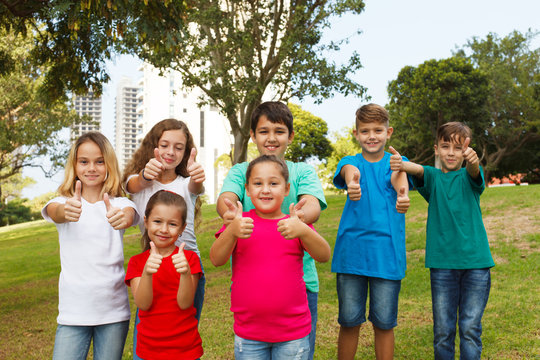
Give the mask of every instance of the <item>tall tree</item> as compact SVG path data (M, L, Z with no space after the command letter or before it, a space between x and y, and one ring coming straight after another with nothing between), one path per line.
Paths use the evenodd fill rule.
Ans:
M351 12L359 15L365 4L360 0L278 0L272 1L212 0L190 1L186 2L189 9L184 20L189 33L174 46L147 47L141 46L135 50L145 60L161 68L171 67L182 74L185 87L199 87L205 93L200 103L215 105L229 120L235 140L233 155L233 163L245 160L249 135L251 113L264 97L285 101L294 96L301 99L308 95L320 100L329 97L335 92L363 96L365 89L347 76L361 67L358 54L354 53L345 65L337 65L326 60L323 54L340 49L341 42L333 42L327 45L321 44L322 31L330 26L329 18Z
M474 135L472 147L489 123L489 117L485 106L488 94L488 82L486 76L480 71L474 68L471 62L467 59L455 57L441 60L428 60L417 67L407 66L400 71L396 80L391 81L388 87L390 102L387 106L394 131L391 142L395 148L414 162L427 163L435 157L433 147L437 129L441 124L451 121L462 121L472 128Z
M487 170L499 176L511 173L537 170L540 166L540 160L538 156L540 137L538 130L540 126L540 48L531 49L532 41L538 36L539 32L529 32L525 34L515 31L502 38L492 33L488 34L485 39L473 38L462 49L457 52L457 56L470 59L476 68L486 74L489 82L489 92L487 106L489 113L489 120L479 140L480 150L483 155Z
M298 105L290 103L288 105L293 115L294 121L294 129L295 135L293 141L286 150L285 157L293 162L302 162L311 159L315 159L326 162L326 158L331 155L332 151L331 143L327 138L328 128L327 123L321 118L316 116L309 112L304 110Z

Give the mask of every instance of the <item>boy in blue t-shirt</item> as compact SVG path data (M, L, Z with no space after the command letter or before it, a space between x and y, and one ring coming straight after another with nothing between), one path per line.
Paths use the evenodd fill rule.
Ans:
M476 153L470 146L471 130L461 122L450 122L440 126L437 132L437 143L434 148L435 154L440 158L441 169L401 161L401 155L395 151L391 159L391 169L404 171L413 176L413 183L429 204L427 221L425 266L430 269L434 331L434 347L435 359L454 359L455 349L456 321L459 326L461 359L480 359L482 347L481 336L481 320L488 300L491 282L490 268L494 266L480 208L480 196L485 188L484 176ZM466 167L462 168L463 161L466 161Z
M293 115L285 103L269 101L261 104L254 110L251 119L251 138L261 155L275 155L283 160L287 148L294 138L293 123ZM316 222L322 212L327 206L322 187L319 179L313 167L305 163L298 163L286 161L289 173L290 192L284 199L281 207L282 213L289 214L289 205L294 202L296 213L303 222L309 224ZM226 225L234 219L237 201L241 201L244 212L255 208L246 191L246 171L248 166L247 162L236 164L229 170L217 201L217 211ZM306 251L303 261L304 280L306 285L306 292L312 320L312 329L309 336L310 346L309 360L313 359L315 346L319 284L317 272L313 258Z
M369 319L373 325L375 337L375 351L377 359L392 359L394 351L394 336L393 329L397 324L398 296L406 267L405 234L405 219L404 214L410 205L408 196L409 184L406 173L390 169L390 154L384 151L386 142L391 137L393 130L389 125L389 117L387 112L381 105L369 104L359 108L356 113L356 129L353 133L362 148L362 153L352 156L347 156L339 162L334 178L334 185L338 188L347 190L348 196L342 215L336 240L332 263L332 272L336 273L339 308L339 318L340 330L338 340L338 359L354 359L357 348L360 325L366 321L365 314L368 289L370 298Z

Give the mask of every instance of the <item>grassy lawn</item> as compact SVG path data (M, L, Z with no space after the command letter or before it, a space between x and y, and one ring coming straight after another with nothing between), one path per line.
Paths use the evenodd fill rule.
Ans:
M492 269L492 285L490 297L483 320L484 359L540 359L540 186L488 188L482 197L482 209L496 267ZM41 221L0 228L0 359L51 359L55 333L57 310L57 282L60 269L56 227ZM407 215L407 250L408 270L401 289L398 325L396 331L396 359L432 359L432 326L429 272L424 267L425 224L428 204L414 191L411 195L411 208ZM229 290L230 270L229 265L218 268L211 266L208 254L216 232L221 224L212 204L203 208L203 222L198 232L198 241L207 277L206 292L200 327L205 353L204 359L233 359L233 318L229 310L230 302ZM315 359L336 359L337 319L338 309L334 275L330 271L330 263L318 264L320 282L318 335ZM328 199L329 206L315 227L333 247L342 209L346 198L342 195L330 195ZM374 359L373 340L371 326L362 326L357 359ZM131 256L140 252L138 229L130 228L125 237L125 255L126 263ZM132 358L132 324L124 352L124 359Z

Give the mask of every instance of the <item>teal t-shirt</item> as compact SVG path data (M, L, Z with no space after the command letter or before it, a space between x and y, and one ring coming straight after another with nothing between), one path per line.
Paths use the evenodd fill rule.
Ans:
M486 231L483 223L480 205L480 196L486 187L482 168L480 168L480 182L472 179L465 168L455 171L444 173L439 169L429 166L424 166L423 185L421 180L413 177L413 181L419 192L428 202L428 212L426 236L426 250L425 267L430 268L453 269L469 269L488 268L495 265L491 255Z
M325 210L327 206L322 187L319 179L313 167L305 163L295 163L290 161L286 161L289 172L290 191L288 196L284 198L281 209L284 214L289 214L289 204L298 202L298 198L302 195L312 195L318 199L322 210ZM225 192L231 192L237 195L243 207L243 211L246 212L254 208L252 201L246 193L245 187L246 179L246 171L248 166L248 162L243 162L235 165L230 169L225 179L221 190L220 195ZM304 280L309 291L315 292L319 292L319 283L314 260L306 251L303 260Z

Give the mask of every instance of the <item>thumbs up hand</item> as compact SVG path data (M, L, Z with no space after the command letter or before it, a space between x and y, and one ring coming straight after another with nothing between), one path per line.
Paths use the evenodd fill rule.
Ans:
M235 219L237 212L237 208L236 204L235 204L227 198L224 198L224 202L227 206L227 210L223 213L223 217L224 225L228 225Z
M237 200L236 212L233 221L228 225L232 227L232 232L235 237L238 238L246 239L250 237L253 231L254 226L252 218L247 217L243 217L243 208L241 202Z
M390 153L392 154L390 158L390 167L392 171L400 171L401 169L402 161L402 157L391 145L389 148Z
M479 159L476 152L471 148L469 146L470 142L470 138L468 137L467 137L464 142L462 150L464 160L466 160L468 164L475 165L479 163Z
M359 180L360 182L360 173L358 170L354 170L353 175L351 179L347 184L347 192L351 201L357 201L361 199L361 190Z
M295 209L294 204L290 204L289 209L290 214L289 218L285 219L279 221L277 225L279 231L283 237L289 240L301 237L303 228L303 226L308 226L302 222L299 218Z
M127 216L123 210L117 207L113 207L110 201L108 194L104 192L103 196L103 200L105 204L106 208L106 216L110 225L116 230L123 229L127 227L129 222Z
M410 201L405 187L401 187L397 195L396 205L396 209L398 213L406 213L410 205Z
M163 256L159 254L157 250L153 241L151 241L150 244L150 254L146 262L144 269L144 273L151 275L157 272L162 262Z
M163 161L160 155L158 148L154 148L154 158L150 159L147 163L142 173L143 175L143 179L147 181L151 181L157 179L162 173L164 168Z
M296 215L300 220L300 221L304 222L305 217L305 213L303 209L303 206L307 203L307 199L306 198L302 198L294 207L294 212L295 210Z
M172 256L172 262L176 270L176 271L182 275L186 275L190 273L190 267L188 262L185 256L184 251L185 244L184 242L179 246L179 250L178 253Z
M67 199L64 208L64 216L66 221L73 222L77 222L79 219L82 212L82 198L81 194L82 190L82 184L80 180L76 180L75 191L73 197Z
M192 148L191 151L190 156L187 163L187 170L192 181L198 184L203 183L205 179L205 173L203 168L202 165L196 162L195 159L197 152L196 148Z

